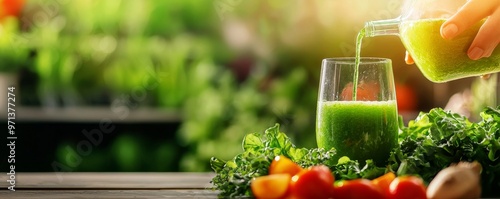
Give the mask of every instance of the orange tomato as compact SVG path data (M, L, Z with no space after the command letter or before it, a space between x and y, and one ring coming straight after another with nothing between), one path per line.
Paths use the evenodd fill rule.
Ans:
M323 165L313 166L307 169L302 171L296 175L292 177L290 188L291 194L290 198L301 199L324 199L332 197L334 177L331 172L329 168Z
M358 179L354 180L350 180L341 182L335 186L333 193L334 199L357 199L362 198L379 199L383 199L386 197L379 188L369 180L365 179Z
M426 199L426 189L422 179L416 176L401 176L403 177L398 177L393 180L390 185L389 188L390 199Z
M304 169L297 164L292 161L288 158L284 156L276 156L272 162L269 168L269 174L276 174L287 173L291 175L292 176L298 173Z
M356 99L356 100L361 101L376 101L378 98L378 94L380 90L378 83L374 82L359 82L357 86ZM348 83L344 88L342 91L341 95L341 99L344 100L352 100L353 92L353 85L352 83Z
M388 197L389 195L389 187L391 183L396 177L394 173L390 172L372 180L372 183L376 186Z
M272 175L263 176L255 178L251 182L251 188L253 195L257 198L276 199L281 198L286 196L290 183L291 175L287 174L274 174Z

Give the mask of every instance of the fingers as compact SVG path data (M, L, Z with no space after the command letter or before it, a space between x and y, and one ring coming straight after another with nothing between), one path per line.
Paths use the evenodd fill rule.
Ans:
M481 27L470 47L467 53L470 59L475 60L479 59L483 57L489 57L500 41L500 30L499 26L500 20L500 11L496 11L491 15Z
M406 51L405 58L406 65L407 64L409 65L414 64L414 60L413 59L409 53L410 52Z
M446 39L450 39L461 33L482 19L492 14L494 10L495 6L494 4L496 0L470 0L463 6L461 8L458 12L447 20L441 27L441 36Z

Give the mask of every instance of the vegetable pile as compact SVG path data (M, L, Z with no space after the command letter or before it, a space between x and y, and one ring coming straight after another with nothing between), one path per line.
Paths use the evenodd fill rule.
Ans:
M334 184L334 177L329 168L323 165L312 166L306 169L302 168L284 156L276 156L269 168L269 175L254 178L251 182L251 187L253 195L258 199L262 198L289 199L326 199L330 198L341 199L356 199L361 198L384 199L426 199L426 188L422 179L416 176L408 176L396 177L394 173L390 172L373 180L362 179L348 180L340 181Z
M288 158L303 168L319 165L324 165L329 168L335 180L348 180L360 178L369 179L374 179L390 172L394 172L397 176L410 175L418 175L428 184L438 172L454 163L462 161L469 162L476 161L482 165L481 181L482 197L500 197L500 192L494 190L500 188L500 128L500 106L496 108L487 107L480 115L482 120L476 123L470 121L463 116L438 108L432 109L427 113L421 112L416 119L409 122L407 127L400 125L399 146L393 150L384 167L376 166L373 161L369 160L361 164L355 160L351 160L347 157L343 157L335 165L331 158L336 154L335 149L328 150L320 148L309 149L296 147L284 133L279 131L279 124L266 130L263 134L259 133L248 134L243 141L243 153L239 154L230 161L224 161L213 157L210 162L212 168L216 174L212 181L214 188L220 191L220 196L228 197L247 196L254 196L250 188L252 179L269 174L269 168L274 158L281 155Z

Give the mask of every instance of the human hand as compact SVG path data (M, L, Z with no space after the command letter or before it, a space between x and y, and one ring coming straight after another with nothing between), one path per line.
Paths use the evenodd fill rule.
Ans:
M484 18L488 17L480 29L468 50L467 53L470 59L475 60L485 57L489 57L500 41L500 0L470 0L455 14L446 21L441 27L441 36L445 39L452 39Z
M488 17L480 29L467 52L469 58L473 60L477 60L483 57L489 57L500 41L500 0L469 0L466 4L459 9L460 10L442 24L440 32L442 37L445 39L452 39L484 18ZM413 64L414 62L410 54L406 51L405 62L408 64Z

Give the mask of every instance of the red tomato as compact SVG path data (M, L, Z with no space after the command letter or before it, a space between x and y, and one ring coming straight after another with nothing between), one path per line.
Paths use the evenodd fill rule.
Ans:
M394 173L390 172L372 180L372 183L376 186L388 197L389 197L389 188L391 183L396 177Z
M335 186L333 193L334 199L358 199L362 198L379 199L383 199L386 197L379 188L369 180L365 179L358 179L352 180L344 181Z
M301 199L316 199L331 198L332 196L334 177L331 172L329 168L323 165L313 166L307 169L302 171L296 175L292 177L290 188L291 194L290 198Z
M396 96L397 102L398 111L415 111L417 108L417 97L414 90L409 86L407 85L400 84L396 84L395 88L396 92Z
M288 158L284 156L276 156L272 162L269 169L269 174L274 174L287 173L291 175L292 176L298 173L303 170L300 166L292 161Z
M19 16L21 11L24 4L24 0L0 0L1 1L0 14L0 18L6 16L14 16L18 17Z
M361 101L374 101L378 99L378 95L380 88L377 82L359 82L358 85L357 89L356 100ZM344 88L342 91L341 95L341 99L346 100L352 100L353 92L353 85L352 83L348 83Z
M253 195L257 198L267 198L269 199L276 198L276 199L284 197L287 193L290 184L291 176L288 174L275 174L271 175L263 176L253 179L251 183L251 188Z
M401 177L398 177L394 179L395 180L390 183L389 189L390 199L426 199L426 189L422 179L418 177L414 176L405 176Z

